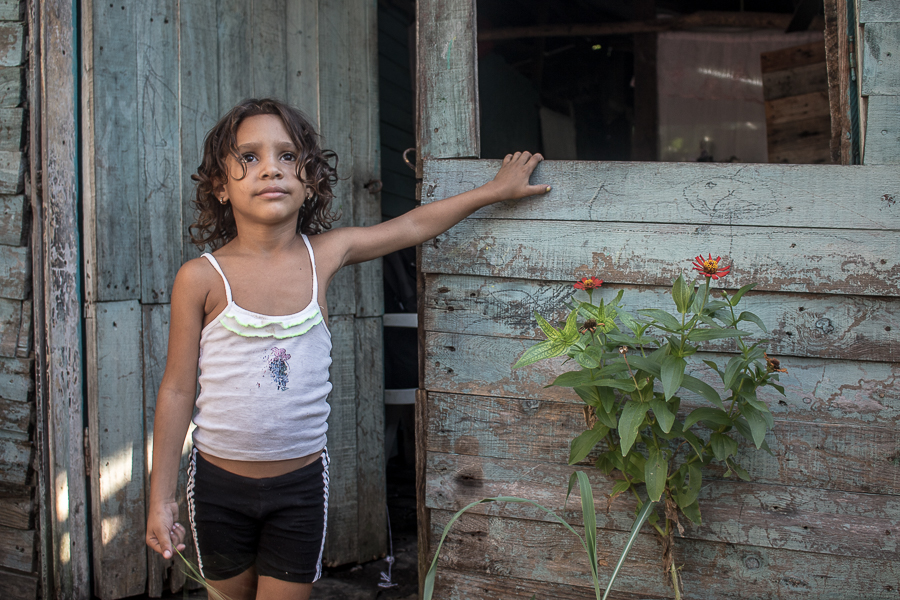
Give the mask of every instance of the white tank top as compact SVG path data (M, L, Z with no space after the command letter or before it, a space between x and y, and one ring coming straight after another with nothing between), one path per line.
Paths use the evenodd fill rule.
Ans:
M269 316L251 312L235 304L227 278L212 254L204 254L223 279L228 304L222 312L202 330L200 342L200 392L195 405L193 443L201 451L220 458L247 461L266 461L299 458L322 450L326 444L327 418L331 410L326 398L333 387L328 377L331 360L331 338L318 304L318 285L313 251L307 237L303 235L312 267L312 300L298 313L282 316Z

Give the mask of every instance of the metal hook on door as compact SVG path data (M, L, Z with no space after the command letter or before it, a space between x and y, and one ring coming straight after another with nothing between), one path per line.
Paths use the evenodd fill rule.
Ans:
M409 160L408 155L411 151L415 151L415 147L411 147L402 152L402 157L405 163L414 171L416 171L416 166Z

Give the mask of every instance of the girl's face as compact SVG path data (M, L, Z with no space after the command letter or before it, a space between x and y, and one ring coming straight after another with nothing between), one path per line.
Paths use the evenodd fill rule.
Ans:
M231 203L236 220L247 219L266 224L277 224L283 221L296 222L298 212L311 192L297 175L298 151L280 118L275 115L255 115L242 121L236 132L237 151L241 158L240 162L230 155L225 160L228 173L227 181L216 188L216 194L220 201L224 199Z

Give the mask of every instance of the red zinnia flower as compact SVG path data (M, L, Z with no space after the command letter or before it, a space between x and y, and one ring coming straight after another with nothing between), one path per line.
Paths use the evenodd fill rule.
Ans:
M594 289L598 288L602 285L603 281L592 276L583 278L578 282L574 283L574 288L581 290L590 291Z
M703 259L702 254L694 258L693 265L693 269L712 279L716 280L729 274L730 266L726 267L719 267L719 262L722 260L720 256L713 260L710 253L707 259Z

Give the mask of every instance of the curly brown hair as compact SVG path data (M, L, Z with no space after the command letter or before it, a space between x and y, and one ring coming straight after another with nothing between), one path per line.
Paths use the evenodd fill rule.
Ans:
M201 246L209 245L213 249L219 248L237 235L236 225L230 204L222 205L214 193L215 187L228 179L226 160L229 154L246 170L236 146L236 132L245 118L260 115L274 115L280 118L298 151L297 175L312 192L312 198L303 203L298 216L297 231L304 234L316 234L330 228L339 215L331 211L333 188L338 180L336 170L338 157L333 151L321 149L318 135L305 115L297 109L277 100L267 99L246 99L224 115L208 133L204 141L202 163L191 177L197 183L193 204L198 213L196 220L189 228L192 243Z

